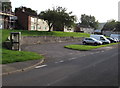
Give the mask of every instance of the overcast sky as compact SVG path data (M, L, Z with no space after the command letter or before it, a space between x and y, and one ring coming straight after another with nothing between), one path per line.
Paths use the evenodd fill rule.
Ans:
M11 0L13 9L14 11L15 7L17 7L24 6L32 8L33 10L37 10L39 14L41 10L42 11L43 11L49 8L51 8L57 6L61 6L67 8L67 11L72 11L74 16L75 15L76 15L78 19L79 22L81 15L82 14L91 15L96 17L96 21L97 20L100 22L106 22L107 20L114 19L117 21L118 21L118 3L120 0Z

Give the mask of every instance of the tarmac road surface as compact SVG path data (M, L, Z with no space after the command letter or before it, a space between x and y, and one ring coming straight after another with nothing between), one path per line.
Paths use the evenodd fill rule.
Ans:
M60 48L62 46L66 44L60 44L57 52L53 51L56 49L54 44L53 43L53 47L51 43L51 45L52 49L50 55L50 57L47 51L49 51L47 47L43 47L46 48L46 49L40 48L39 48L36 46L42 47L46 45L41 46L37 45L33 46L32 47L31 51L39 51L39 53L41 53L43 52L38 50L42 50L47 52L46 57L48 60L48 56L49 56L49 58L53 57L53 59L47 61L41 65L39 66L37 66L33 69L28 71L17 73L12 74L3 76L3 86L118 86L118 56L119 54L117 45L115 48L111 48L109 47L105 49L106 48L98 49L100 50L86 51L88 52L82 51L77 51L66 49L65 50ZM29 50L31 46L27 47L28 52ZM64 51L57 53L61 50L60 49Z

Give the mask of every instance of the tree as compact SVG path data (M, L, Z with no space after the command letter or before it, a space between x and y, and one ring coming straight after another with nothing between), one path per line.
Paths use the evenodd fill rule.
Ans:
M27 13L31 14L32 15L36 15L37 17L37 12L36 11L31 9L32 8L28 8L26 7L22 6L18 8L15 8L15 12L17 12L19 10L23 10Z
M116 31L120 31L120 22L117 22L116 27Z
M100 22L96 21L95 17L90 15L91 16L83 14L81 16L81 25L83 25L85 27L91 27L95 29L99 28L98 27L98 23Z
M120 31L120 22L116 22L115 20L110 20L112 21L107 22L104 26L102 30L106 30L115 31Z
M40 18L46 20L48 23L49 27L49 31L51 31L52 26L54 28L58 28L58 30L61 30L65 27L63 26L72 27L70 26L74 25L74 23L76 20L75 16L71 15L73 13L71 12L67 13L66 10L67 12L66 8L59 7L55 8L54 9L54 6L52 10L49 9L45 11L42 11L39 15Z

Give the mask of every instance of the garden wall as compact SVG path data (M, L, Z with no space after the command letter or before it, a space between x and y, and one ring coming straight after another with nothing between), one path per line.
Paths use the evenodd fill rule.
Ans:
M81 37L62 37L48 36L22 36L21 43L23 45L27 45L36 44L40 44L51 43L64 42L71 42L75 41L76 42L81 41L84 39Z

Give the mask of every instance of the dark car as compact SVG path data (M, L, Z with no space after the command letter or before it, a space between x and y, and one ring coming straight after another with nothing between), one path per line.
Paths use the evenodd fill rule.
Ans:
M110 40L111 43L115 43L118 42L114 39L112 38L108 38L106 39Z

